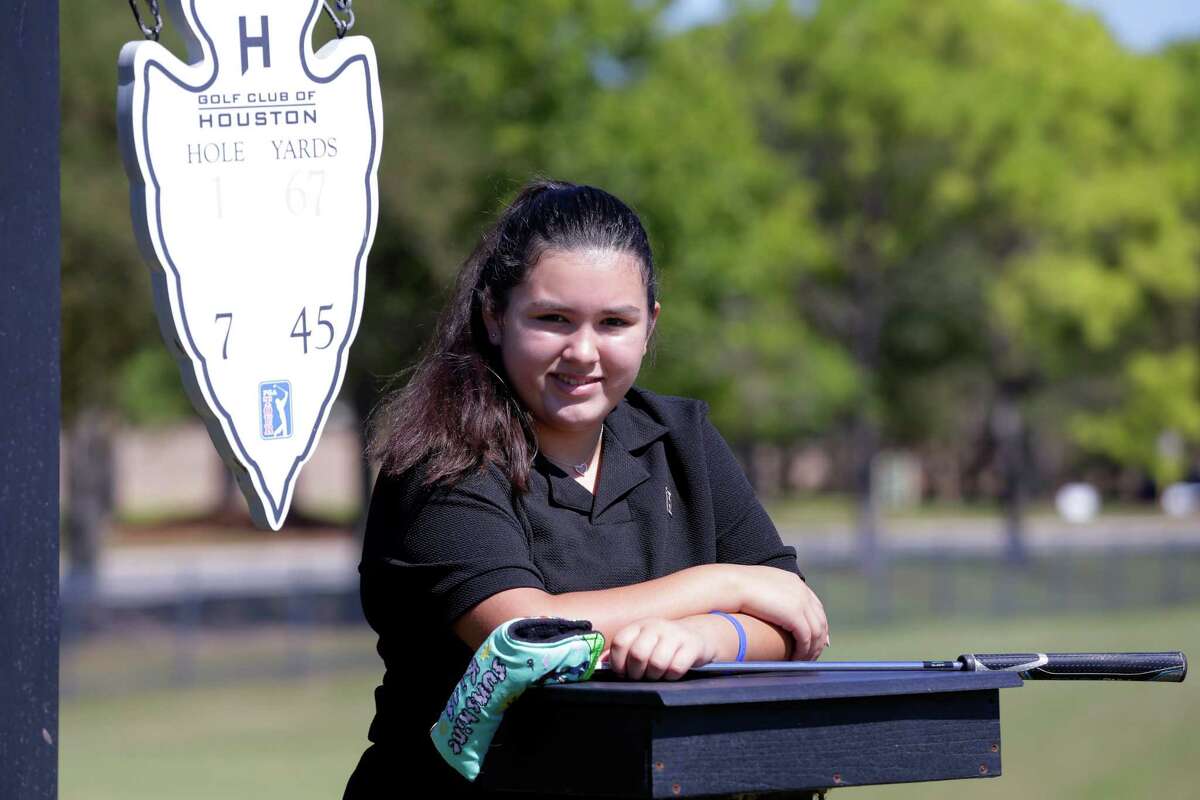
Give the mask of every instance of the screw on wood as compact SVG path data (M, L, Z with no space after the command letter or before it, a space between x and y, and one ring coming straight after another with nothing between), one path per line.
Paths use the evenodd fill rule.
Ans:
M664 770L666 765L661 761L657 761L654 765L654 769L660 772Z
M842 777L840 773L836 773L832 776L834 784L842 784Z
M990 749L992 753L997 753L999 749L999 748L998 744L993 743L995 744L992 744Z
M680 783L675 783L671 786L673 795L680 795L682 790Z
M989 771L986 764L981 764L979 767L979 775L986 775Z

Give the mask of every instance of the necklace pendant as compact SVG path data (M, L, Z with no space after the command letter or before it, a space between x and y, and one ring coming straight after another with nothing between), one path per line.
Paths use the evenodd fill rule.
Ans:
M573 465L573 468L577 475L582 476L586 475L589 465L587 462L584 462Z

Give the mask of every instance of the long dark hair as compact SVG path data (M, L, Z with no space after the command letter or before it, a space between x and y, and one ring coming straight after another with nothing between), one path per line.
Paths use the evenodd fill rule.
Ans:
M637 215L619 199L596 187L539 179L526 184L487 232L462 266L451 298L440 314L435 333L406 385L383 401L372 418L369 452L387 473L398 474L421 465L425 486L451 485L492 463L500 469L519 492L527 491L529 470L536 450L536 436L528 412L507 385L499 348L490 342L483 318L484 307L499 317L506 309L510 294L547 250L599 249L630 253L639 259L647 293L648 309L653 309L657 292L653 261L647 235Z

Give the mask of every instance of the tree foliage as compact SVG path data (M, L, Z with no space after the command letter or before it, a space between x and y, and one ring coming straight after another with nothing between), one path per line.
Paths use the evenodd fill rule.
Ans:
M794 182L808 182L829 258L817 269L796 267L807 316L851 353L870 383L870 401L862 413L876 416L890 439L959 438L969 432L944 427L962 420L943 413L948 392L929 389L946 381L984 408L990 396L1031 408L1035 394L1066 393L1081 414L1111 403L1113 394L1139 404L1130 360L1167 352L1196 338L1195 311L1199 287L1197 227L1187 211L1191 171L1183 165L1179 109L1185 104L1178 73L1162 58L1125 52L1095 18L1057 2L848 1L821 4L807 17L780 2L761 12L750 3L728 24L740 31L745 73L760 90L758 113L761 135L789 161ZM1198 388L1176 369L1175 395L1195 407ZM1118 426L1129 409L1103 418ZM1089 449L1099 440L1090 435L1076 441ZM1051 434L1055 420L1035 420ZM1179 435L1197 442L1187 427Z
M359 10L358 31L371 36L378 50L386 117L379 229L368 272L366 306L346 385L361 413L368 411L386 378L414 361L453 273L497 209L529 175L540 173L604 186L634 205L647 222L661 271L664 313L644 382L660 390L705 398L725 433L742 441L854 433L872 448L887 442L967 452L993 429L988 408L1020 408L1029 440L1058 442L1169 479L1183 473L1200 444L1200 381L1195 364L1200 313L1200 48L1185 42L1160 55L1124 51L1095 17L1055 0L843 0L821 3L733 2L719 22L676 32L659 25L664 0L534 0L500 4L463 0L415 0ZM138 33L122 5L82 0L62 19L63 175L63 401L68 418L87 408L117 409L137 421L176 416L187 404L156 330L146 273L129 230L127 187L116 150L114 63L120 44ZM1182 441L1184 458L1163 458L1163 436Z

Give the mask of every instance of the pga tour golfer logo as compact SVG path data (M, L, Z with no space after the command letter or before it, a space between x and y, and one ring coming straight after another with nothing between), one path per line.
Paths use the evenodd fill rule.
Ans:
M259 392L261 400L261 428L260 433L263 439L283 439L292 437L292 409L291 384L287 381L275 381L260 384Z
M167 0L174 24L187 45L186 62L155 42L128 43L119 55L119 135L131 189L133 229L151 270L157 315L165 342L179 362L184 383L226 463L230 465L258 524L278 530L286 517L299 470L312 455L344 377L350 347L360 322L367 257L375 231L378 204L376 176L382 138L382 115L373 45L363 36L335 39L333 26L321 25L322 0ZM263 372L289 376L287 380L263 381ZM314 53L314 35L332 38Z

